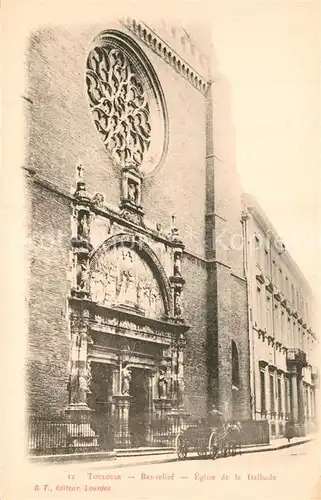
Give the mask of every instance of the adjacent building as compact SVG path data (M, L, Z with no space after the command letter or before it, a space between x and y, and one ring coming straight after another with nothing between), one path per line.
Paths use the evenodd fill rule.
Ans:
M309 285L298 267L289 254L276 231L254 198L245 194L243 219L245 224L246 254L245 263L248 282L249 302L249 327L251 394L252 418L256 420L268 419L271 438L284 436L287 421L296 425L297 432L302 434L314 430L316 426L316 414L319 384L318 365L318 339L316 335L316 322L313 295Z

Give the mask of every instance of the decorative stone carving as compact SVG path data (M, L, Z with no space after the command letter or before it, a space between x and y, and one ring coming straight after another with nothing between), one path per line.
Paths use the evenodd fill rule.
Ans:
M185 78L196 88L205 95L208 88L208 60L205 54L196 53L195 47L192 44L189 36L184 29L175 28L175 35L171 37L170 44L166 42L166 35L163 31L156 27L153 29L149 26L138 19L127 18L123 21L126 27L130 29L136 36L168 64L174 68L180 75ZM177 37L179 47L177 53L172 47L178 44L174 42ZM187 46L190 48L187 54L185 49ZM184 49L182 57L178 54ZM206 66L203 65L206 60Z
M92 201L93 205L97 207L98 208L103 208L104 204L104 198L103 194L99 193L97 193L93 196Z
M175 250L174 255L174 276L181 276L181 250Z
M138 188L137 184L132 181L129 181L128 184L128 201L136 205L138 202Z
M161 365L159 369L158 384L158 395L159 399L166 399L167 397L167 385L168 383L166 379L166 367L165 365Z
M86 404L87 398L87 394L91 393L90 387L92 379L90 362L88 361L84 370L79 373L78 378L78 403L85 404Z
M150 145L151 137L150 109L141 76L124 52L114 47L107 45L103 47L96 47L90 51L87 63L87 86L90 104L96 126L102 138L105 145L115 162L122 167L138 167L142 164L144 156Z
M77 283L80 290L84 292L88 292L89 278L89 274L88 263L86 259L84 259L79 262L79 266L78 283Z
M150 268L137 252L127 247L122 247L118 246L108 251L102 251L97 258L94 258L91 264L90 277L90 288L92 300L102 305L111 306L126 306L134 308L138 311L150 317L158 317L162 315L164 311L164 306L159 285Z
M175 317L179 317L182 315L181 302L181 289L176 287L174 290L174 315Z
M123 365L121 375L121 391L122 395L129 395L131 378L131 371L129 367L127 362L126 361Z
M89 219L89 214L85 212L81 212L78 222L78 237L82 238L86 240L89 238L89 223L90 217Z
M76 167L77 173L77 187L75 193L74 192L75 197L81 200L85 201L89 200L86 190L86 184L84 178L84 169L80 161L77 165Z

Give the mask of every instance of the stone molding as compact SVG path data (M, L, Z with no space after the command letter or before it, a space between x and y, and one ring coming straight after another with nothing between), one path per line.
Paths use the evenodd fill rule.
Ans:
M208 79L204 76L175 51L172 47L157 34L154 30L138 19L126 18L121 21L123 25L129 29L132 33L168 64L173 67L176 72L189 81L192 86L205 95L208 89Z

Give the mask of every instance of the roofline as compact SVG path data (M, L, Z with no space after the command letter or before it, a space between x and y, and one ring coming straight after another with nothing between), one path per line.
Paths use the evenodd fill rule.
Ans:
M313 292L312 287L291 255L288 251L282 239L265 213L255 197L253 195L243 192L242 199L243 205L247 212L253 216L262 228L275 250L285 262L293 272L302 285L307 289L313 298ZM278 248L276 248L275 241L277 244ZM281 247L283 251L279 251Z

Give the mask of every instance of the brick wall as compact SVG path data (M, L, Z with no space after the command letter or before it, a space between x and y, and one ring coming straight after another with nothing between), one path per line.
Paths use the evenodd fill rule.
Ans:
M30 216L29 256L30 260L29 293L29 309L30 313L29 328L29 342L28 373L30 382L29 395L29 410L33 413L56 413L65 408L68 403L67 395L68 367L70 348L67 317L67 296L69 292L67 277L69 266L70 216L69 201L33 183L29 188L29 193L32 199L32 206Z
M187 333L187 343L184 353L184 362L185 398L186 410L192 415L196 417L205 417L208 403L207 396L207 385L208 381L206 349L207 345L206 310L206 266L204 262L185 256L184 261L184 277L186 281L184 292L185 315L187 324L191 325L190 329Z

